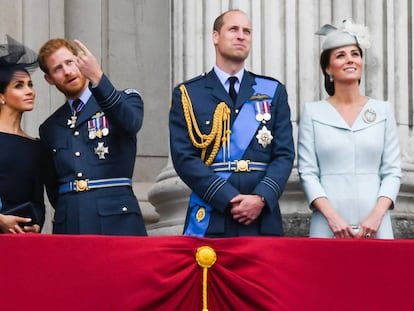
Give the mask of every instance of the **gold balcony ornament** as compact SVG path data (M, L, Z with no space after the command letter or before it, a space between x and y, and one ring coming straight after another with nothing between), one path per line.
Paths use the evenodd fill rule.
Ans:
M203 307L202 311L208 311L207 304L207 276L208 268L212 267L216 261L217 258L216 253L213 248L212 248L208 246L202 246L197 249L196 256L196 260L199 266L203 267L203 290L202 294L203 300Z

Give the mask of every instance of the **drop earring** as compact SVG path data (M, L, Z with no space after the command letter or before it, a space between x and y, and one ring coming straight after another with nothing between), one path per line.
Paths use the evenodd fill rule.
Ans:
M334 82L334 78L333 75L329 75L329 80L331 83Z

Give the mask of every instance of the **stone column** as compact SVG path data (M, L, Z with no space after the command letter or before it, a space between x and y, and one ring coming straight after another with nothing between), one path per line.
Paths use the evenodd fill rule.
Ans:
M188 199L191 192L189 188L185 185L177 175L172 165L171 157L169 157L167 165L163 170L150 190L148 194L148 200L155 208L160 217L158 223L147 225L148 235L181 235L182 233L188 203Z

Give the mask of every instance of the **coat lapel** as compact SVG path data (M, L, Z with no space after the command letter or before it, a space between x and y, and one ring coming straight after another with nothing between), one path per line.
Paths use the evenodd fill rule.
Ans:
M87 103L79 115L76 123L76 127L80 126L82 124L87 121L95 114L101 110L100 106L97 103L94 97L92 96L91 95Z
M57 111L55 117L57 125L63 127L67 128L69 127L68 120L70 120L72 115L71 109L70 108L67 102L65 102L65 104L60 107Z
M369 99L368 101L361 111L354 124L352 130L357 131L361 130L374 125L386 119L386 115L383 106L381 106L377 104L373 100Z
M92 95L87 103L78 116L76 123L75 128L78 128L82 124L87 121L95 114L101 110L100 106L97 103L94 97ZM57 112L56 116L57 124L62 127L69 128L70 124L67 123L71 118L72 112L67 102L61 106Z
M350 130L349 126L345 121L340 114L330 103L325 100L319 102L320 107L318 107L317 111L316 109L313 118L314 121L330 126Z
M221 83L214 71L215 70L211 70L207 75L206 88L210 89L213 97L216 98L217 102L225 102L229 107L233 107L232 102L230 96Z
M253 94L254 90L252 86L256 84L254 77L247 71L245 71L245 72L242 79L236 103L236 108L240 108Z
M212 96L216 98L218 102L224 101L229 107L233 107L233 104L229 94L221 83L213 69L208 73L207 78L206 87L210 89ZM254 77L247 71L245 71L242 79L237 97L237 100L234 106L236 108L240 108L244 103L247 100L253 95L253 85L255 84Z
M352 127L348 125L340 114L330 103L325 100L319 102L319 106L313 117L314 121L334 127L340 128L352 131L358 131L374 125L384 120L385 116L384 112L371 100L367 102L357 117ZM375 116L373 119L367 118L367 114L370 115L374 114Z

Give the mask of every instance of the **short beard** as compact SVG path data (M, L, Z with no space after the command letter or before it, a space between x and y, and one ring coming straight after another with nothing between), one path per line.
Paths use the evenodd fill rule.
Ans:
M82 77L82 82L80 87L74 88L67 88L63 86L60 86L56 85L56 88L61 92L68 98L76 98L80 96L80 95L87 86L89 82L88 81L85 77Z

